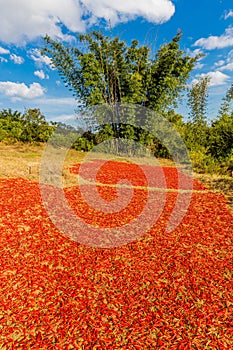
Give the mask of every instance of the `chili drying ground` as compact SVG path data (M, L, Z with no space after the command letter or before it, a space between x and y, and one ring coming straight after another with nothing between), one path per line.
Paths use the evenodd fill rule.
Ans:
M233 229L232 216L228 210L225 199L222 195L212 193L199 183L195 181L191 204L181 224L171 233L166 232L165 227L177 197L177 191L166 193L166 203L161 216L154 226L137 241L121 247L109 249L91 248L70 240L53 225L43 206L40 195L39 184L21 178L0 179L0 239L1 249L0 264L1 268L0 287L0 349L183 349L230 349L233 345L233 303L232 282L233 260L232 237ZM124 222L120 212L116 215L104 214L87 207L77 186L65 189L67 200L73 209L84 219L91 223L109 227L123 224L139 213L145 200L147 189L139 188L134 191L133 204L124 210ZM97 180L106 185L98 187L100 193L107 201L116 197L116 188L107 185L118 181L120 170L122 175L128 173L129 165L125 163L120 166L110 162ZM164 168L168 189L177 189L177 181L174 168ZM143 186L141 179L134 173L134 185ZM73 166L72 172L78 171L78 167ZM90 180L91 170L87 174Z

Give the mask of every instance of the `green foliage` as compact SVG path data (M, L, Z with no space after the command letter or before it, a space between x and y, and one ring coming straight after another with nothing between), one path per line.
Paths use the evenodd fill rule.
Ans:
M168 43L161 46L156 55L149 69L149 82L147 92L147 101L145 106L162 113L170 107L177 106L177 100L181 93L186 88L186 83L195 64L199 56L193 58L185 54L180 48L181 32L178 32L176 36Z
M188 93L188 104L190 108L190 116L193 123L198 124L203 122L206 120L207 100L208 96L207 92L210 79L207 75L206 77L200 78L200 80L192 84L192 86Z
M172 149L174 154L178 154L180 149L174 131L169 129L157 116L162 116L172 124L184 141L190 153L194 169L199 172L215 172L228 173L233 170L233 111L231 111L231 104L233 97L233 84L227 91L219 110L217 120L208 125L206 116L208 97L209 77L202 78L188 90L188 103L190 119L185 123L180 115L173 111L186 87L187 81L200 55L193 58L187 55L180 49L181 31L171 41L161 46L153 58L148 46L139 46L138 40L132 40L130 45L116 37L105 36L102 32L93 31L87 34L78 34L78 47L67 46L60 42L52 39L48 36L45 37L45 46L42 53L51 57L54 66L58 71L65 84L73 93L77 100L79 111L85 111L86 121L90 127L85 132L61 123L48 124L39 109L28 109L22 115L19 111L6 110L0 111L0 141L9 142L21 141L26 142L47 142L56 128L52 143L59 148L69 144L70 140L74 140L72 147L80 151L90 151L95 145L108 144L108 147L103 147L103 151L113 151L122 155L127 149L131 155L139 155L141 148L134 145L141 145L157 157L171 158L168 149ZM113 115L110 123L104 119L105 114L99 109L95 117L90 112L90 107L102 104L105 113L106 107L110 109L117 103L147 107L155 113L149 114L145 113L144 120L139 120L140 114L135 113L135 109L126 110L124 122L115 120ZM155 136L157 130L160 139L167 139L167 149ZM136 127L132 125L140 125L143 127ZM144 126L151 132L145 131Z
M230 113L230 106L233 99L233 83L230 88L227 90L226 95L223 99L223 101L220 107L218 115L219 115L219 118L225 115L229 115Z
M219 173L220 171L220 163L213 157L208 153L206 148L202 146L199 147L199 148L191 150L189 153L192 162L193 170L199 173Z
M219 160L226 159L233 155L233 113L230 115L223 115L216 121L212 123L212 126L210 131L209 144L209 151L212 156Z
M52 133L54 129L52 126L49 126L48 122L46 122L45 118L41 113L39 109L28 109L23 115L21 119L22 119L23 131L21 136L21 140L23 141L30 142L45 142L48 140Z
M191 120L181 128L181 132L187 147L190 151L190 155L193 162L194 169L199 172L214 172L223 174L226 173L230 174L232 168L233 146L233 112L230 113L230 105L233 98L233 86L230 87L225 96L219 110L218 117L210 126L207 125L206 118L207 96L208 80L207 78L203 78L193 86L189 92L189 102Z
M48 122L46 122L45 117L41 113L39 109L30 109L26 110L24 115L17 111L13 111L11 109L7 110L0 111L0 141L8 141L33 142L45 142L48 140L54 129L54 127L50 126Z
M185 138L188 142L189 149L196 149L200 146L206 147L207 144L208 130L206 112L207 111L208 87L210 79L207 75L206 77L200 78L200 80L192 84L192 86L188 93L188 104L190 111L190 121L187 125Z
M99 144L113 138L114 136L114 131L112 127L108 124L104 125L103 125L96 134L95 137L96 143Z
M89 34L82 34L78 35L79 43L84 45L85 49L81 50L74 47L65 46L60 42L54 40L47 36L45 38L46 47L41 52L50 56L54 65L65 82L72 90L80 103L79 108L84 109L97 104L105 103L110 105L117 102L125 102L143 105L157 111L163 112L170 106L176 103L176 100L184 88L187 80L192 69L199 56L192 58L188 56L180 49L179 42L181 38L181 33L179 32L170 43L164 44L159 50L155 58L150 58L150 50L148 46L138 46L137 40L133 40L130 46L127 46L126 42L120 41L118 37L114 38L110 38L99 32L94 31Z
M4 110L0 111L0 141L11 140L19 141L22 133L21 115L20 113L16 111L14 112L10 109L6 110Z
M209 138L210 128L207 124L206 122L201 122L197 124L190 122L190 121L186 123L179 127L178 131L179 131L188 149L193 151L205 148L207 149L209 145Z
M93 31L87 34L78 34L79 48L67 46L58 41L52 39L48 36L45 37L45 46L41 53L48 55L65 83L73 92L79 104L78 109L87 111L90 106L102 104L109 107L117 103L129 103L147 107L165 116L177 102L178 98L184 89L188 78L199 56L193 58L187 55L180 49L181 31L171 41L161 46L153 59L148 46L139 46L138 40L132 40L131 45L127 45L125 41L121 41L118 37L112 38L106 36L101 32ZM114 121L107 127L105 122L101 120L101 115L96 120L100 128L91 140L84 136L76 143L75 147L86 149L109 139L116 138L138 141L146 146L157 156L169 156L166 149L155 137L132 126L136 124L146 126L151 132L158 127L155 113L145 120L136 121L137 116L132 113L131 120L126 119L124 124ZM178 117L177 125L182 123ZM168 117L172 118L171 112ZM175 112L172 117L175 118Z
M117 102L131 102L140 103L145 97L145 91L144 87L147 74L149 49L144 46L139 48L137 41L133 40L132 44L129 48L124 41L120 41L117 37L112 39L99 32L94 31L89 34L81 34L77 36L81 45L85 45L83 52L75 47L66 47L61 43L53 40L48 36L45 37L46 46L42 52L50 55L54 64L66 85L71 88L80 103L79 108L81 109L101 103L111 104Z

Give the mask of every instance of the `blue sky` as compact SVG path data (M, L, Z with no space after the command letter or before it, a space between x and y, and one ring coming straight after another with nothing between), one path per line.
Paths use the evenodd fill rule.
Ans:
M162 43L169 42L180 28L184 34L180 46L190 55L201 52L207 56L200 60L192 74L189 84L207 73L210 77L208 118L212 119L216 116L221 100L233 82L233 0L198 0L194 1L182 0L97 0L42 0L35 2L28 0L0 0L0 109L11 109L23 112L26 108L40 108L47 120L68 121L74 116L75 102L70 91L64 87L56 71L51 68L49 57L41 57L40 50L43 45L43 38L46 33L54 38L74 44L75 33L88 31L94 28L106 30L110 21L112 35L119 35L121 39L130 43L132 39L138 39L140 43L149 45L155 53ZM186 117L188 113L185 100L178 110Z

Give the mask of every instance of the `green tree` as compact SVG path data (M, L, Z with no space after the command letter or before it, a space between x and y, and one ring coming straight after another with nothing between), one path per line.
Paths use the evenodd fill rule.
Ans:
M186 133L190 146L196 149L200 146L206 146L208 133L207 120L206 111L207 113L208 97L208 88L210 80L208 76L204 76L198 81L193 83L192 86L188 92L188 104L190 111L189 116L190 114L190 120L187 124L187 128Z
M218 112L218 116L217 120L213 121L211 127L210 131L209 144L209 151L211 155L221 161L228 158L233 155L233 111L231 111L231 103L233 99L233 83L229 89L228 89L224 98L223 99Z
M0 112L0 141L8 140L15 141L20 141L21 136L23 129L23 127L21 121L21 113L17 111L12 111L12 109L5 109L1 111Z
M0 113L0 115L1 119L5 119L9 121L9 122L18 121L21 119L21 114L20 112L16 110L17 111L13 111L10 107L9 109L3 109Z
M146 76L149 50L146 46L139 47L136 40L132 40L132 44L129 48L124 41L120 41L117 37L112 39L99 32L94 31L89 34L82 34L78 35L79 43L85 45L85 49L82 51L75 47L65 47L62 43L53 40L48 36L45 37L46 46L42 52L50 55L54 64L65 83L74 93L80 103L79 108L82 109L101 103L111 104L118 102L141 102L146 94L144 87Z
M227 91L226 95L223 99L223 101L219 109L219 110L218 114L220 118L221 117L224 115L229 115L230 113L231 101L232 103L233 97L233 83L230 88Z
M101 104L112 106L116 103L129 103L147 107L165 116L169 110L176 105L177 101L185 87L190 74L199 56L193 58L187 55L180 49L181 31L171 41L161 46L154 58L152 56L148 46L139 46L138 40L132 40L130 45L116 37L112 39L101 32L93 31L87 34L78 34L79 47L67 46L60 42L52 39L47 35L42 53L49 56L65 84L73 93L77 100L79 111L87 111L89 107ZM153 149L158 149L162 147L156 139L146 134L139 138L136 130L128 124L135 125L137 116L132 112L132 116L126 120L124 125L114 120L109 121L114 134L106 130L106 122L98 120L99 130L98 138L108 134L110 138L126 138L132 140L143 140ZM153 133L156 121L151 119L151 115L140 121L138 125L145 126ZM152 140L156 143L156 148L151 145ZM120 144L115 141L116 147Z
M169 43L162 45L154 59L150 58L150 49L146 46L139 46L137 40L133 40L129 47L125 41L120 41L118 37L114 38L110 38L99 32L94 31L88 34L78 34L79 43L84 45L84 49L66 46L60 42L52 39L48 36L45 37L45 46L42 53L50 56L54 65L58 71L65 83L73 92L79 102L79 108L84 109L100 103L105 103L110 105L117 102L126 102L138 104L159 111L164 111L174 104L185 86L186 82L193 67L199 56L192 58L184 53L180 48L181 32L178 32L176 36Z
M46 142L49 138L54 130L54 126L49 125L49 124L45 119L44 115L41 114L40 109L34 108L36 109L27 109L23 115L22 114L21 120L23 127L23 131L21 135L21 141L26 142Z
M193 83L191 88L188 93L188 103L190 110L190 115L191 119L194 124L198 124L202 123L206 121L206 117L208 93L208 89L210 78L207 76L200 78L200 80L196 82Z
M153 59L149 68L147 91L147 101L145 106L157 111L161 113L173 107L177 107L177 101L183 91L186 87L186 83L194 66L196 61L200 58L200 54L193 58L185 54L185 53L180 47L180 42L182 35L181 31L178 31L177 35L173 38L171 42L165 44L160 47L156 55L154 61Z
M226 159L231 156L233 156L233 112L231 115L223 114L218 120L213 122L212 125L210 132L209 143L209 151L211 155L221 161L221 160Z

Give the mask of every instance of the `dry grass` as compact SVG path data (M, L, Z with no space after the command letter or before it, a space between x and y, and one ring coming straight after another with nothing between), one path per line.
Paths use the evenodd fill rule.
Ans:
M30 175L29 172L29 164L34 163L39 163L45 146L43 145L25 144L21 144L5 145L4 143L0 143L0 177L21 177L28 178L34 180L38 179L38 174L34 174Z
M0 177L23 177L32 180L39 181L39 169L43 154L46 144L22 144L20 143L9 145L0 142ZM88 160L97 158L100 159L112 159L129 162L129 158L125 157L118 157L111 155L102 153L88 152L90 153L79 152L70 148L65 159L63 170L63 181L65 182L64 186L73 185L77 183L77 177L69 173L69 167L74 164L80 163L86 155ZM147 164L158 165L158 160L154 158L133 158L133 162L140 164ZM163 166L170 166L174 164L168 160L159 160L159 164Z
M46 145L44 144L19 144L7 145L0 142L0 177L21 177L26 178L32 180L39 181L39 169L41 161ZM84 156L84 152L78 152L74 150L70 150L67 155L64 166L68 173L68 168L71 164L78 163L82 160ZM31 167L31 173L29 172Z
M211 190L212 191L218 193L222 193L224 194L229 205L231 209L232 212L233 210L233 177L226 176L220 175L199 174L198 174L195 174L195 177L200 181L208 186Z

